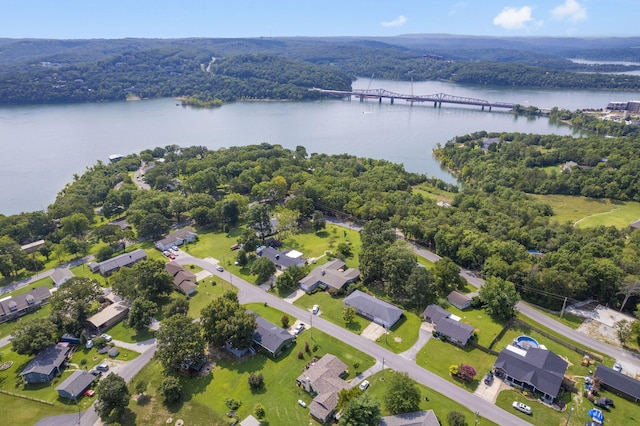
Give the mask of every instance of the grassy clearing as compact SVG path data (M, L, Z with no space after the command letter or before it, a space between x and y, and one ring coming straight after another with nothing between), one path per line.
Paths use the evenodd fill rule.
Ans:
M418 340L420 327L422 322L421 318L417 315L406 310L400 319L389 331L386 335L379 337L376 341L379 345L395 353L401 353L407 350Z
M22 320L29 319L38 319L45 318L49 316L51 312L51 307L48 303L36 311L11 321L0 324L0 338L5 337L11 334L20 324Z
M135 343L145 341L150 339L154 337L155 333L151 330L147 329L139 331L132 328L128 327L125 319L108 330L108 334L112 336L113 339L123 341L129 343Z
M466 389L471 392L475 391L486 372L492 369L497 357L488 354L470 346L464 348L460 348L450 343L441 341L437 339L430 339L424 347L419 352L416 359L416 363L420 366L433 372L441 377ZM462 381L452 377L449 371L450 365L466 364L473 366L476 370L477 374L473 381L466 382Z
M362 317L357 315L350 324L346 324L342 317L342 313L344 308L343 298L333 297L327 293L321 291L310 295L306 294L294 302L295 305L305 309L311 311L313 305L318 304L320 308L320 315L325 319L339 326L358 334L359 334L372 322Z
M129 416L139 425L155 425L164 423L167 417L180 418L185 420L185 424L229 424L224 414L230 410L224 404L226 398L233 398L243 403L237 412L238 419L242 419L251 414L256 403L261 403L266 409L266 421L270 426L285 425L319 424L311 419L307 410L297 404L298 398L308 403L313 399L295 384L295 380L302 371L303 367L313 356L320 357L328 352L337 356L347 364L349 371L348 379L352 379L358 372L366 370L374 364L374 360L367 355L354 349L318 330L314 330L313 337L306 331L299 336L295 345L275 360L260 354L240 359L223 353L217 358L211 375L203 378L181 379L185 392L185 399L175 406L170 407L164 406L157 390L164 376L160 366L154 361L148 364L134 380L145 380L149 383L148 392L152 397L148 404L141 406L134 404L130 405L133 413ZM246 306L278 325L283 313L262 304L252 304ZM265 388L254 393L250 390L247 380L251 372L264 375ZM312 349L312 354L304 353L304 346L307 341ZM298 359L297 352L303 352L304 359ZM131 424L128 419L122 424Z
M118 356L114 357L110 357L106 354L99 354L96 347L90 349L80 346L73 355L70 361L71 364L75 364L80 368L85 366L89 369L91 369L96 365L110 359L124 362L133 360L140 354L134 351L119 347L120 352Z
M448 398L437 391L417 383L416 384L422 396L419 408L421 410L433 410L442 425L448 424L446 421L447 414L451 411L456 411L465 415L466 420L466 424L470 425L474 424L475 417L474 413L463 405L453 400ZM366 391L381 403L382 415L386 416L390 414L384 405L384 395L387 393L388 383L380 379L384 376L382 372L378 372L369 378L370 386ZM496 424L486 419L481 419L480 425L493 425ZM424 398L427 397L428 401Z
M450 306L446 309L451 313L460 317L463 323L473 326L478 336L478 343L483 346L488 347L493 340L500 332L504 326L504 322L500 321L497 321L488 315L481 309L475 309L469 308L464 310L460 310L454 306Z
M579 196L553 195L529 195L532 197L550 205L554 212L554 217L559 223L569 222L573 223L580 227L592 227L601 225L610 226L614 226L621 229L627 228L630 223L636 220L640 217L640 203L636 202L627 202L613 201L609 199L596 199Z
M426 198L432 199L436 201L441 201L449 203L453 201L455 194L447 191L436 188L426 183L422 183L422 184L412 187L412 190L417 193L420 194Z

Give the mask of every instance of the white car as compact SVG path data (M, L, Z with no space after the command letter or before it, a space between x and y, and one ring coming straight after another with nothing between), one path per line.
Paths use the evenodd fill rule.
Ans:
M297 335L301 333L305 328L305 325L303 323L299 323L294 329L294 334Z
M622 368L622 367L619 363L615 363L613 366L613 370L619 372L621 372Z
M526 414L530 415L532 412L531 408L527 405L523 403L515 401L512 404L513 408L514 408Z
M369 383L370 384L368 380L364 380L359 386L359 389L364 391L365 390L369 387Z
M111 342L113 337L108 334L104 333L99 336L103 338L108 342Z
M175 253L179 251L179 248L177 246L173 246L169 249Z
M317 304L313 306L312 311L313 314L317 314L319 311L319 304L318 306Z
M86 346L85 344L86 349L91 349L93 346L93 342L90 338L88 341L87 339Z
M304 408L306 408L307 405L306 404L303 400L299 399L298 402L298 404Z
M217 265L216 270L220 272L224 272L224 268L222 266L218 266Z

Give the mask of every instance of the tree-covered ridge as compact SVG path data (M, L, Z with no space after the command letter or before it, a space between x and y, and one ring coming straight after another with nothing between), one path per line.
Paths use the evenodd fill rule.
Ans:
M632 137L606 138L601 136L592 136L576 139L569 136L520 134L490 134L480 132L475 134L458 137L436 150L437 157L464 181L478 186L491 193L499 185L530 193L545 194L583 195L588 197L640 201L640 159L637 154L640 150L640 139Z

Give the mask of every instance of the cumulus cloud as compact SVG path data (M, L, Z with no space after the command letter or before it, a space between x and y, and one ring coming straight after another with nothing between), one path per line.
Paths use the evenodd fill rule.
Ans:
M493 23L494 25L502 27L506 29L522 29L527 27L525 26L533 20L531 7L527 6L524 6L520 8L506 7L494 18Z
M575 0L566 0L564 4L558 6L551 11L551 14L554 19L560 20L564 20L566 19L572 22L577 22L583 20L587 18L587 13L586 9L582 6Z
M401 15L395 19L391 21L383 22L380 24L384 27L398 27L403 25L407 22L407 18L405 16Z

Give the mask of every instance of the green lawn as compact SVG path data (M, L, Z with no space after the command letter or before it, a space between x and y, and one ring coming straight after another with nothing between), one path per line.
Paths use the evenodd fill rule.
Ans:
M158 364L152 360L134 380L145 380L149 382L148 391L152 398L148 405L139 406L132 403L131 408L133 412L123 424L129 424L130 419L135 419L136 424L145 425L163 424L168 416L185 420L185 424L227 424L225 398L229 397L243 402L237 414L240 420L251 414L256 403L260 402L266 409L266 423L272 426L318 424L309 417L308 410L297 405L297 400L301 399L308 403L313 399L295 384L295 380L301 373L304 365L314 356L320 357L328 352L337 356L347 364L349 371L348 379L352 379L358 372L366 370L374 364L373 358L356 350L318 330L314 330L312 340L308 329L298 337L296 344L276 360L259 354L255 356L239 359L224 353L217 359L211 375L204 378L181 379L185 392L184 402L172 407L163 406L157 390L164 376ZM263 304L252 304L246 306L278 325L283 313ZM246 380L251 372L264 375L265 389L252 393ZM305 342L309 342L312 354L304 353ZM304 359L298 359L297 352L303 352Z
M150 339L154 337L155 333L151 330L147 329L140 331L134 329L127 326L126 320L123 320L111 328L107 331L109 335L111 335L113 339L122 341L130 343L135 343L145 341Z
M51 307L48 303L36 311L18 318L17 319L0 324L0 338L10 335L21 322L26 319L36 319L45 318L49 316L51 312Z
M515 390L504 390L497 396L496 405L510 412L535 425L544 426L553 426L569 424L571 426L580 426L591 420L586 413L592 408L597 408L581 394L568 394L563 398L567 404L567 410L561 412L548 407L535 400L528 400ZM605 424L614 425L631 425L640 423L640 407L637 403L633 403L606 391L601 391L600 396L614 399L615 407L603 412L605 419ZM523 402L533 408L531 417L514 409L511 405L513 401ZM584 383L582 379L578 384L579 389L583 389ZM570 412L572 407L574 411Z
M427 183L422 183L422 184L412 187L413 191L420 194L426 198L432 199L436 201L441 201L445 202L452 203L454 198L455 194L447 191L436 188L432 186Z
M621 229L627 228L630 223L640 218L640 203L636 202L627 202L613 201L609 199L596 199L579 196L553 195L530 195L534 198L544 202L550 205L554 212L554 217L558 222L563 223L568 222L575 223L580 227L592 227L601 225L610 226L614 226Z
M421 317L411 312L405 311L403 315L397 323L390 329L388 334L379 337L376 341L379 345L395 353L401 353L409 349L418 340L420 327L422 323Z
M69 269L75 276L82 277L87 277L94 280L99 283L103 287L108 287L105 277L98 273L92 273L88 266L85 264L78 266Z
M188 315L193 318L198 318L202 309L206 306L213 300L221 296L224 292L231 291L237 294L237 288L233 286L225 280L217 277L209 277L198 282L198 286L195 294L189 297L189 308ZM183 297L180 293L174 292L173 297ZM215 281L215 285L211 284Z
M446 308L451 313L462 318L459 320L463 323L473 326L478 336L478 343L483 346L488 347L493 339L500 333L504 326L504 322L495 320L484 312L484 310L468 308L464 310L460 310L452 305Z
M473 425L475 420L475 414L463 405L453 400L446 397L435 390L420 384L416 383L422 397L419 408L421 410L433 410L439 420L441 425L448 425L447 419L447 414L451 411L456 411L465 415L467 425ZM387 382L380 379L384 376L381 371L368 378L370 385L366 391L372 396L380 402L383 416L390 415L384 404L384 397L387 391ZM493 425L496 424L486 419L480 419L479 425ZM384 372L388 374L388 370Z
M355 333L359 334L372 322L362 317L357 315L351 323L347 325L343 319L342 314L344 306L343 302L344 298L340 297L333 297L323 290L310 295L306 294L294 302L295 305L310 311L314 304L318 304L320 308L319 316L331 322Z
M88 369L93 369L94 366L101 363L105 360L112 359L125 362L133 360L140 355L138 352L119 347L120 352L118 356L114 357L110 357L106 354L99 354L96 347L88 349L83 346L79 346L78 348L71 358L70 363L76 364L80 368L86 367Z
M460 348L450 343L441 341L437 339L432 338L427 343L419 352L416 359L416 363L420 366L438 375L443 378L464 388L471 392L475 391L480 381L487 372L492 369L497 357L488 354L472 347L468 345L464 348ZM450 365L466 364L473 366L476 370L477 374L474 380L467 383L452 377L449 372Z

